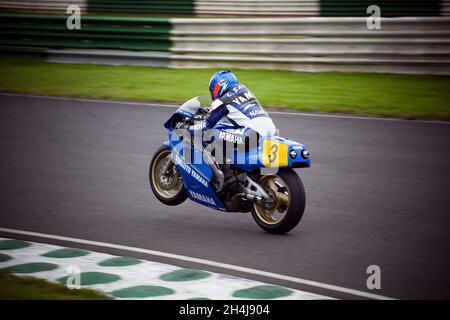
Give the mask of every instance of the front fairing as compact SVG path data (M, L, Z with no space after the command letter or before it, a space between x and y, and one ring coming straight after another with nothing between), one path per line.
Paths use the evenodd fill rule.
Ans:
M165 143L172 151L172 158L182 176L188 197L193 201L206 206L223 211L227 210L215 192L211 184L213 173L211 168L203 158L203 153L201 149L193 148L190 138L186 139L180 131L174 129L176 124L180 121L184 121L186 118L191 119L200 114L204 115L211 102L209 97L195 97L187 101L177 109L164 125L169 131L169 140Z
M301 143L278 136L272 136L261 140L258 146L248 152L237 154L236 159L238 159L234 165L242 170L250 172L256 169L267 168L287 167L296 168L306 168L311 166L311 161L309 157L306 158L302 156L302 151L307 151L307 147ZM291 151L295 151L296 157L291 156ZM271 161L270 155L272 156L275 155L275 161ZM275 144L276 148L273 147Z
M204 110L209 107L212 101L208 96L198 96L188 100L180 106L170 118L164 123L164 127L169 130L172 130L177 122L185 118L192 118L199 113L202 109Z

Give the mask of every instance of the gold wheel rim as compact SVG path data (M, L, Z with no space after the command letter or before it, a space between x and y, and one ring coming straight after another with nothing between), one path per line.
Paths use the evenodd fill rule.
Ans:
M290 206L291 200L291 195L290 190L286 182L280 177L276 175L268 175L262 177L258 182L264 189L274 197L274 204L271 208L267 208L260 205L254 204L254 209L256 213L260 220L267 224L272 225L279 223L285 218Z
M162 172L163 168L167 161L170 161L170 150L166 150L159 153L153 164L152 169L152 181L153 185L159 196L166 199L170 199L175 197L181 190L183 185L181 177L174 163L167 169L172 172L165 174Z

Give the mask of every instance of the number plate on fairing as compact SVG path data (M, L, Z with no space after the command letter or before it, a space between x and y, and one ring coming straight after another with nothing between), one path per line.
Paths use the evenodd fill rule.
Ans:
M280 167L288 165L288 146L285 144L275 140L263 140L263 147L262 162L265 167Z

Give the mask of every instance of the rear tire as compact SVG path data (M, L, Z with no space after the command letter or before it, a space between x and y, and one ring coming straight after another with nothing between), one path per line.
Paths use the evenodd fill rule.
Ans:
M300 177L296 174L294 170L290 168L281 169L272 177L280 181L284 182L286 186L279 188L281 191L288 194L289 203L282 219L278 221L270 217L270 210L267 210L255 204L252 207L252 215L257 224L268 233L279 234L287 233L298 225L304 213L306 199L304 187ZM271 179L266 176L262 176L258 182L264 183L268 179ZM281 192L264 186L262 186L269 192ZM274 208L273 211L277 211Z
M185 187L179 172L175 165L174 169L178 175L176 178L180 180L175 186L176 187L172 193L169 193L169 190L165 191L161 185L160 174L163 174L159 170L162 161L166 161L167 157L171 155L171 150L166 146L161 146L155 153L151 161L149 171L149 180L152 191L159 201L167 205L171 206L175 206L180 204L184 202L187 198Z

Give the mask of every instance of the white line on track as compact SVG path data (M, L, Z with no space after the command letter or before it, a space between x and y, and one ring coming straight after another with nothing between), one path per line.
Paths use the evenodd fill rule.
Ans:
M64 241L68 242L121 250L146 254L163 257L217 267L230 270L286 281L328 290L364 298L380 300L395 300L393 298L362 291L323 283L304 279L265 271L235 265L181 255L169 253L153 250L128 246L95 241L75 238L48 234L21 230L0 227L1 232L37 237L45 239L50 239Z
M346 115L314 113L308 113L288 111L268 111L268 113L273 114L288 115L308 117L329 118L357 120L393 121L400 122L438 124L450 124L450 122L434 120L411 120L391 118L385 118L369 117ZM117 104L126 105L145 106L169 108L176 108L180 105L173 104L142 102L138 102L114 100L91 99L83 98L76 98L52 96L44 96L27 94L5 93L0 92L0 96L20 96L34 98L73 101L78 101L100 103Z

